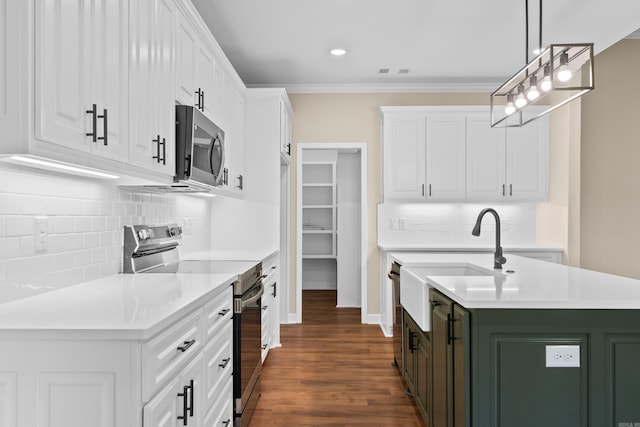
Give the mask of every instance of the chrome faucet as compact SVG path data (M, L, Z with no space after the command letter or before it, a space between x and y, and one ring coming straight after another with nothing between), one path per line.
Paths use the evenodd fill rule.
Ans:
M502 248L500 244L500 219L498 213L494 209L490 208L485 208L480 212L478 216L474 227L472 231L472 235L476 236L480 236L482 218L486 213L490 213L494 216L496 223L496 244L494 258L494 269L502 269L502 264L506 263L506 258L503 257Z

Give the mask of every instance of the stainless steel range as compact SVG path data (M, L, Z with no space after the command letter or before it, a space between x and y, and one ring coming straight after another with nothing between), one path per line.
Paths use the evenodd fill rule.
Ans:
M125 273L160 273L175 272L183 274L238 274L233 286L234 302L233 330L233 384L235 421L233 426L240 427L247 426L261 392L261 298L264 292L262 281L262 267L260 261L216 260L190 260L180 261L177 250L178 242L183 230L176 224L154 226L138 225L124 226L124 242L123 269Z

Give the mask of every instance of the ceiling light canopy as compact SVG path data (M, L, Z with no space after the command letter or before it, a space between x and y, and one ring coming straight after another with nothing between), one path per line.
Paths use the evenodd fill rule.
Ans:
M341 48L336 48L334 49L333 49L329 52L334 56L342 56L346 54L346 50Z
M571 44L552 44L540 52L531 62L526 54L527 64L506 82L491 94L491 127L519 127L548 113L594 89L594 66L593 43ZM542 46L542 0L540 0L540 18L539 45ZM528 1L525 0L526 14L526 43L528 49Z

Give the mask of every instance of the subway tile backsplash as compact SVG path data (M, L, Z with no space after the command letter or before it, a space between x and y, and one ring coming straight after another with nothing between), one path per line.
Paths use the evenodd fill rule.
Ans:
M186 195L138 193L119 188L112 182L81 178L3 164L0 168L0 303L15 300L77 283L122 272L122 229L124 225L144 223L177 223L185 228L179 248L181 255L209 249L210 245L210 199ZM37 224L35 218L42 218L48 232L46 249L36 249Z

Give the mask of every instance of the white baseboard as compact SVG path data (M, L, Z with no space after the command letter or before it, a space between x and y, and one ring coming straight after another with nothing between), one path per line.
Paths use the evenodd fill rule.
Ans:
M364 322L362 323L371 324L380 324L381 322L381 316L378 312L378 314L366 314L364 317Z
M302 323L297 320L297 313L289 313L288 316L288 322L286 323L292 324Z
M389 338L393 337L393 329L380 323L380 327L384 335L384 336Z

